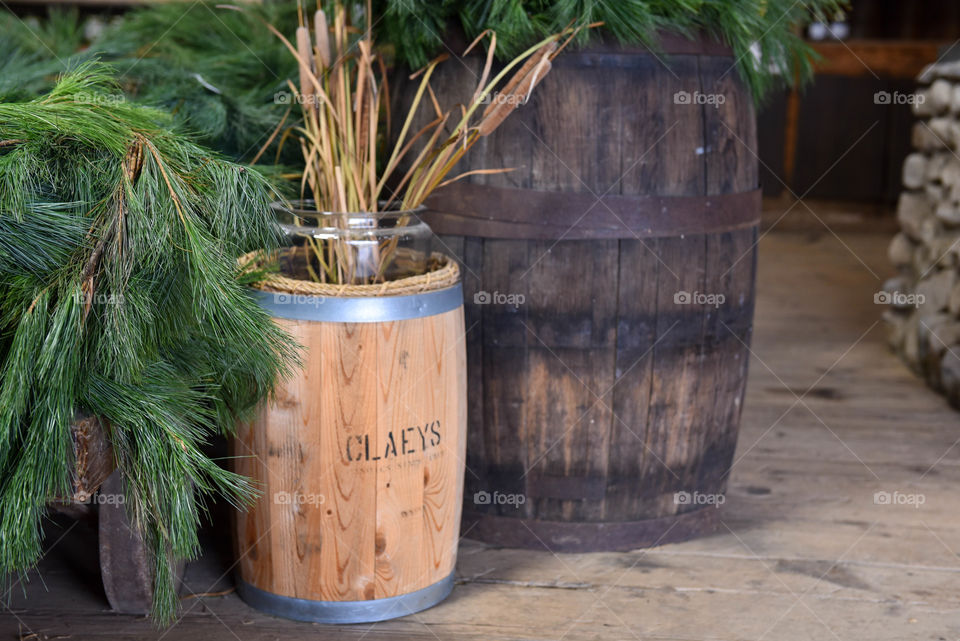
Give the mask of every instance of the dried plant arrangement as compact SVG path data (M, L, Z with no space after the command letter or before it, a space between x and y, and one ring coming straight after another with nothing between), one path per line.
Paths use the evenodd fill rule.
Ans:
M214 435L227 432L268 393L296 359L296 346L246 294L235 258L255 248L275 246L279 237L268 205L273 195L265 179L252 169L225 161L171 128L168 114L124 101L109 67L92 61L61 77L50 94L24 102L0 103L0 505L0 573L25 572L41 556L41 522L47 502L70 495L74 453L70 427L77 412L97 416L105 426L117 466L126 479L125 500L133 522L155 554L153 613L160 624L170 622L178 605L172 573L177 558L192 558L199 552L197 529L206 499L218 494L240 505L252 497L249 481L220 467L201 448Z
M301 13L299 26L292 41L273 25L264 23L295 57L299 71L298 84L289 82L293 103L300 107L300 122L290 126L287 116L270 135L267 146L279 137L280 145L299 144L305 166L300 177L300 203L287 210L292 219L289 229L301 231L303 271L317 282L367 284L389 280L400 257L397 234L384 234L375 240L365 231L360 241L353 231L357 213L400 212L398 216L384 216L379 223L366 218L360 226L383 225L404 227L433 190L471 174L504 172L510 168L483 169L449 176L460 159L483 137L492 133L530 94L551 69L551 62L584 27L565 29L534 44L493 73L497 36L493 31L481 32L466 50L465 55L488 40L486 63L469 104L444 109L430 85L431 74L448 56L437 57L411 77L420 81L415 97L401 124L390 112L387 67L372 38L372 6L368 0L363 30L352 23L350 12L338 2L329 16L319 5L310 21ZM413 132L414 117L424 102L433 113L431 122ZM315 212L329 229L319 234L302 218ZM391 150L381 152L390 124L401 126ZM238 6L220 5L241 12ZM497 91L498 100L488 99Z

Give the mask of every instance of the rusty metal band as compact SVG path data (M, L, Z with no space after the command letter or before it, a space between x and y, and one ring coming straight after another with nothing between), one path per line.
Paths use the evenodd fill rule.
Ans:
M464 510L462 532L465 537L500 546L575 553L606 551L623 551L683 541L714 532L718 529L721 510L714 505L678 515L637 521L615 522L564 522L516 518Z
M721 43L705 34L700 34L692 39L676 33L660 31L658 37L657 50L667 54L676 55L698 55L728 57L734 57L733 51L728 45Z
M487 186L461 182L450 185L435 193L427 202L428 210L422 217L436 233L489 238L563 240L590 239L631 239L678 236L688 234L720 233L757 226L760 222L761 190L706 196L631 196L611 195L599 197L586 193L551 191Z
M610 37L604 39L599 32L600 38L581 48L568 47L562 54L553 61L555 65L569 65L592 64L596 55L633 56L637 54L647 54L654 58L657 64L670 63L662 57L686 55L730 58L732 66L735 55L731 47L703 33L684 35L671 31L659 30L651 48L640 43L621 43ZM446 47L449 52L463 52L471 41L460 30L453 26L449 31Z
M578 56L584 53L591 54L648 54L655 53L659 56L666 55L687 55L734 58L733 50L728 46L704 34L699 34L691 38L674 32L659 31L653 49L638 43L634 44L620 43L614 41L594 42L581 49L567 50L564 55L557 58L557 62L575 61Z

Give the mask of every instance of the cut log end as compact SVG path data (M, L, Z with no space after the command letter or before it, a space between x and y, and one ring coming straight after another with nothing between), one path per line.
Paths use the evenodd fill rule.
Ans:
M71 427L73 436L75 461L72 483L71 501L83 503L89 500L106 480L115 468L113 452L107 437L107 431L102 421L97 416L79 415Z

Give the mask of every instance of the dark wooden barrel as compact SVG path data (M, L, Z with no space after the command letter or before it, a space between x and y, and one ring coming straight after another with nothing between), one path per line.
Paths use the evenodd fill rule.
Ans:
M601 46L562 54L532 98L493 135L481 141L456 172L488 167L516 167L509 175L474 176L434 195L427 221L439 235L440 249L460 257L464 270L469 378L469 428L463 534L492 543L564 551L631 549L685 539L714 530L734 454L749 359L760 207L753 104L729 50L714 43L666 37L657 55L645 49ZM462 66L479 75L480 59L445 62L432 85L443 101L466 101L476 80Z

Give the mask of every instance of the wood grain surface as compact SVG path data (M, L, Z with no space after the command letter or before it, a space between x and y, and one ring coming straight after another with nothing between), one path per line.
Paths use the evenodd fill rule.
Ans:
M463 312L459 309L426 318L378 323L329 323L277 319L305 347L303 371L281 387L274 401L262 408L256 421L242 427L234 445L236 469L260 482L263 494L253 509L236 517L237 555L242 579L263 590L284 596L321 601L353 601L385 598L409 593L439 582L453 571L459 532L466 437L466 380Z
M465 276L469 382L471 391L465 528L478 516L514 517L520 538L526 537L530 520L563 524L644 521L690 512L699 506L676 503L676 492L723 493L735 443L744 387L754 299L756 228L639 239L625 227L623 238L610 240L510 239L441 235L439 245L460 259ZM500 129L477 145L455 171L512 166L510 173L470 176L468 181L483 185L590 195L595 203L583 211L582 220L608 214L602 196L667 196L708 197L752 191L758 183L753 100L735 72L731 56L682 54L665 57L608 47L565 52L533 94ZM469 56L439 67L433 85L450 102L469 98L471 74L478 74L481 61ZM522 504L478 504L473 497L482 492L524 497ZM683 292L722 297L723 304L679 304L674 297ZM489 539L482 526L470 534L507 545L509 538ZM497 303L496 296L511 296L520 303ZM617 548L654 541L618 541ZM596 536L597 549L614 543ZM399 96L415 87L399 83ZM498 534L511 525L497 522ZM549 221L550 210L537 213Z

